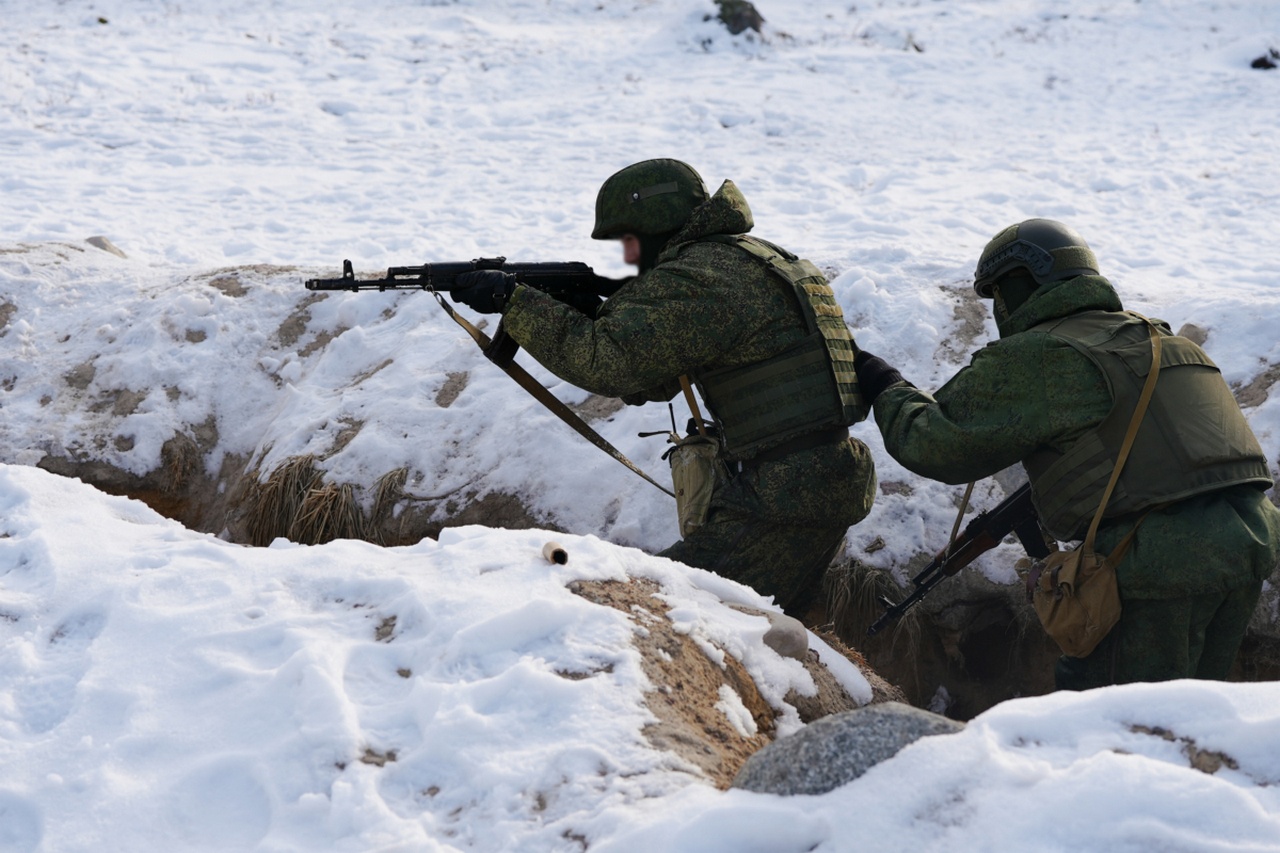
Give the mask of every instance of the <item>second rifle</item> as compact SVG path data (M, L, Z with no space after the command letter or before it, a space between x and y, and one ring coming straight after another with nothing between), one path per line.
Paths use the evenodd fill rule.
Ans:
M1026 483L992 510L984 511L971 520L960 535L949 546L938 553L924 569L913 578L914 590L896 605L882 595L877 598L887 610L868 628L867 635L872 637L901 616L922 599L942 580L958 573L980 555L996 547L1012 532L1016 535L1030 557L1038 560L1048 556L1051 550L1040 528L1031 496L1030 484Z

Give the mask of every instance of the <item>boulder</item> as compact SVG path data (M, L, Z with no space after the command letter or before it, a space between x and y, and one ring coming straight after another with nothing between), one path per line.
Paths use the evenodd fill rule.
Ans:
M788 795L825 793L858 778L874 766L896 755L900 750L923 737L955 733L963 728L965 724L898 702L885 702L821 718L794 735L774 741L749 758L734 778L732 787L762 793Z

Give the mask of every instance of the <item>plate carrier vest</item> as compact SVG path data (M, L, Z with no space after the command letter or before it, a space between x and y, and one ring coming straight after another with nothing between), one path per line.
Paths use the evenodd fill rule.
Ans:
M738 247L764 264L794 295L805 323L806 336L791 347L765 360L746 365L693 372L693 378L718 427L727 459L745 461L765 449L776 447L810 433L850 425L864 420L870 410L859 390L853 359L857 349L832 290L823 275L814 265L773 244L747 235L708 235L695 242L717 242Z
M1042 526L1059 541L1081 539L1100 502L1152 360L1147 323L1153 322L1162 336L1161 370L1149 407L1103 519L1124 517L1165 503L1243 483L1255 483L1264 490L1274 485L1263 452L1215 363L1189 339L1171 334L1167 325L1131 312L1087 311L1037 325L1028 331L1039 331L1065 342L1089 359L1104 374L1114 405L1100 424L1080 438L1064 453L1042 448L1024 460Z

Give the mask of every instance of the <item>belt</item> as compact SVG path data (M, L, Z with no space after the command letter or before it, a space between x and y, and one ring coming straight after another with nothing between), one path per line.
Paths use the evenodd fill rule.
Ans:
M742 467L748 467L762 463L776 461L798 452L829 445L836 445L850 438L848 427L837 427L805 434L763 451L750 458L741 461Z

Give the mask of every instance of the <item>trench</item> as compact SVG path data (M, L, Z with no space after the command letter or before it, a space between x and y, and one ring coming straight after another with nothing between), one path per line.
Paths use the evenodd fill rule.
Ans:
M247 458L227 455L215 476L205 471L201 449L194 438L180 434L164 446L161 466L141 478L94 460L47 457L37 466L56 474L80 479L107 493L141 500L158 513L191 529L247 546L267 546L278 537L305 544L319 544L341 538L360 539L384 546L410 545L437 536L444 527L472 524L509 529L538 528L563 531L553 520L533 515L518 496L500 493L476 494L465 491L435 497L406 493L404 471L388 472L373 487L372 511L362 509L355 486L326 483L314 459L300 456L266 475L247 469ZM897 600L903 593L884 571L870 569L855 560L834 564L827 573L823 603L804 619L811 629L830 634L864 657L874 671L900 690L912 705L966 721L1005 700L1053 692L1052 667L1060 652L1040 628L1033 611L1013 590L991 584L978 588L939 587L930 597L943 600L940 607L912 609L890 629L869 639L865 630L882 612L876 594ZM1266 618L1259 620L1243 641L1230 681L1280 681L1280 636Z
M830 568L826 582L829 628L845 643L859 650L878 673L902 690L911 704L964 722L1005 700L1054 692L1053 667L1061 652L1043 631L1031 606L1021 599L1021 591L987 584L985 589L966 588L930 612L922 603L876 637L867 637L866 632L882 611L874 596L885 593L894 601L904 594L886 574L853 561L846 561ZM1280 638L1257 618L1242 644L1228 681L1249 682L1280 680Z

